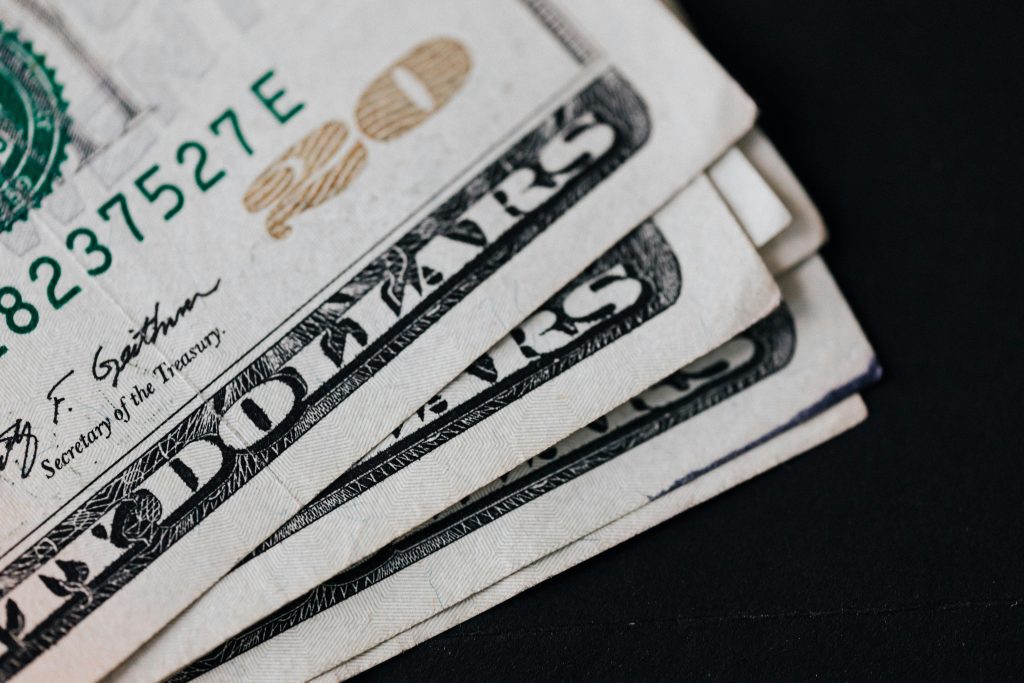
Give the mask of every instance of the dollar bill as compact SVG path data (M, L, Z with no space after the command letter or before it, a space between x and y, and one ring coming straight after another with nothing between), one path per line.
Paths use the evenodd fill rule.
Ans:
M754 106L688 34L667 22L654 2L634 3L628 23L618 20L621 7L607 0L501 0L481 13L471 1L311 3L82 3L17 0L0 7L5 92L22 93L0 131L5 177L0 229L0 381L7 390L0 413L0 513L0 676L83 681L101 676L183 608L531 311L668 199L750 127Z
M500 450L502 457L487 460L488 472L473 470L436 447L459 430L475 423L462 416L456 426L423 424L441 415L458 416L461 407L483 398L480 393L466 398L466 387L507 396L509 389L500 389L499 374L506 385L513 386L508 370L498 374L490 354L420 409L399 431L317 497L316 501L261 545L260 550L220 582L147 644L120 676L127 678L161 678L203 653L213 643L222 642L269 612L410 528L538 450L605 411L595 404L575 409L571 416L548 415L548 444L516 437L515 449L507 446L514 438L476 428L471 433L474 451ZM742 221L747 234L775 234L793 218L755 167L739 150L725 154L707 173L721 193L733 214ZM598 355L579 361L588 376L598 374L612 387L600 397L612 406L647 385L634 371ZM682 235L683 198L674 211L655 219L658 224L671 226L669 233ZM544 400L541 392L532 391L520 375L518 385L528 392L518 399L521 403ZM514 347L541 348L527 339L534 324L516 330L521 335ZM386 488L379 484L415 462L417 466L401 473L410 483L402 489L399 477ZM330 513L358 496L363 498L353 512ZM534 320L547 319L552 311L566 308L557 302L558 296ZM580 283L592 282L593 272L584 272L568 288L576 292ZM540 368L557 366L548 358L545 366L535 357L533 377L539 377ZM639 355L633 340L619 346L629 355ZM670 353L660 357L665 372L675 367ZM588 269L609 272L608 256ZM420 439L405 438L401 450L395 442L420 428ZM559 350L568 359L569 348L547 344L547 351ZM656 334L643 322L635 335ZM430 454L432 468L423 474L425 464L418 461ZM500 348L513 346L513 338L499 345L496 357L504 355ZM545 380L555 379L561 371L549 371ZM363 523L367 519L378 520L376 527ZM706 185L699 189L710 202ZM492 449L484 445L499 438ZM689 198L690 214L695 199ZM372 457L380 462L371 468Z
M321 683L344 680L406 650L556 574L738 483L813 447L866 419L867 411L859 395L854 395L704 476L561 549L375 647L315 679ZM710 177L774 272L784 272L807 258L825 242L826 234L823 222L798 181L764 135L756 128L739 145L750 151L784 194L800 218L784 238L773 239L794 222L784 204L739 148L730 150L708 170ZM666 3L672 9L678 12L677 5Z
M852 396L702 477L577 540L401 633L362 653L311 681L322 683L345 680L403 652L451 628L541 582L729 488L732 482L741 482L816 446L863 421L868 413L860 396ZM784 193L796 217L786 228L787 237L771 240L760 248L761 255L780 273L807 259L824 241L827 232L819 214L788 167L761 132L755 128L740 144L760 165L769 185ZM736 215L753 215L754 204ZM743 156L753 167L755 163Z
M500 478L368 560L331 578L210 652L171 680L304 680L340 664L573 541L705 475L852 394L879 375L873 352L819 258L791 270L780 282L787 305L730 342Z
M548 555L473 595L319 676L311 679L311 683L335 683L352 677L458 625L537 584L582 562L652 527L765 470L813 448L862 422L868 414L860 395L854 395L720 467L706 476L695 480Z
M730 310L732 319L751 321L761 318L778 304L775 285L709 180L701 178L664 209L606 253L444 389L363 459L319 494L313 503L294 517L136 654L119 677L125 680L160 679L325 580L603 414L696 357L689 327L706 327L694 302L711 310ZM722 330L722 342L747 325L739 323L730 331ZM734 240L723 241L731 226Z

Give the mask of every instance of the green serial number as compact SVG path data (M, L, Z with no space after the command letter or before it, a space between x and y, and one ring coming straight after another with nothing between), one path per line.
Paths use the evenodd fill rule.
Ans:
M118 222L124 225L137 242L144 242L145 234L133 215L129 197L166 207L162 216L164 222L170 222L186 205L186 192L180 186L160 179L160 164L153 164L131 181L135 192L119 191L98 207L95 212L103 222ZM114 260L112 252L89 226L74 228L66 237L65 246L70 253L80 257L88 277L100 277L109 270ZM60 262L52 256L40 256L29 264L28 273L30 280L45 286L47 302L52 310L58 311L74 299L83 289L76 283L69 286L61 282L63 272ZM14 335L27 335L37 328L41 311L14 286L0 286L0 322ZM177 147L175 158L178 165L192 170L195 189L202 193L208 192L227 176L227 169L210 169L206 145L197 140L187 140ZM208 129L214 137L233 136L246 155L253 156L254 150L243 132L239 117L233 108L228 108L208 125ZM290 117L282 119L269 105L256 86L267 81L275 73L269 70L250 88L282 126ZM8 353L8 347L0 341L0 359Z

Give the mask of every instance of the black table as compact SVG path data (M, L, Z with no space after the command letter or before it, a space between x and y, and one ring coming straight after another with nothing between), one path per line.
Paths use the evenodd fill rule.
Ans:
M364 680L548 680L556 678L765 678L842 680L887 677L1020 679L1024 662L1024 506L1022 277L1024 254L1024 2L956 3L903 0L869 3L774 0L694 0L683 3L708 47L760 104L763 126L816 200L833 233L825 257L877 350L887 376L865 395L872 415L864 426L560 576L371 671Z

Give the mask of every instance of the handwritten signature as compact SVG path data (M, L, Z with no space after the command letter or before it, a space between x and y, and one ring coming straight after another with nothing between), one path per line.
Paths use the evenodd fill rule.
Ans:
M0 433L0 471L4 471L14 455L18 455L17 450L20 445L21 465L21 478L25 479L29 476L35 463L39 445L38 438L33 434L30 422L19 419L11 427Z
M93 375L98 381L112 376L112 386L117 388L120 375L134 359L138 357L144 347L155 344L162 336L166 336L188 313L192 311L199 300L210 296L217 292L221 283L220 278L209 290L197 292L185 300L171 316L161 319L159 301L154 306L153 313L145 318L138 330L129 330L132 341L125 345L115 358L100 359L104 346L99 347L95 353L92 368Z
M52 402L53 408L53 425L59 424L60 406L66 399L56 393L61 384L70 378L74 373L73 369L68 372L51 387L46 396L47 399ZM70 407L66 410L71 411Z

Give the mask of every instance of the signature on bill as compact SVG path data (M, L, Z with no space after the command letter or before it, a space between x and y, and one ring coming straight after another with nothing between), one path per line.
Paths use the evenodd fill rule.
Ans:
M19 455L21 462L20 474L22 479L28 478L35 464L39 443L37 437L33 434L31 423L18 418L12 426L0 433L0 471L4 471L12 460L16 462Z
M160 337L168 335L181 319L191 312L199 300L209 297L218 291L221 282L219 278L209 290L196 292L182 303L171 316L161 318L159 301L154 306L153 313L145 318L138 330L129 330L131 341L122 348L116 357L101 360L100 356L103 352L103 346L98 347L94 357L92 371L94 377L100 381L112 375L112 386L117 388L120 375L136 357L140 355L144 347L156 344Z

